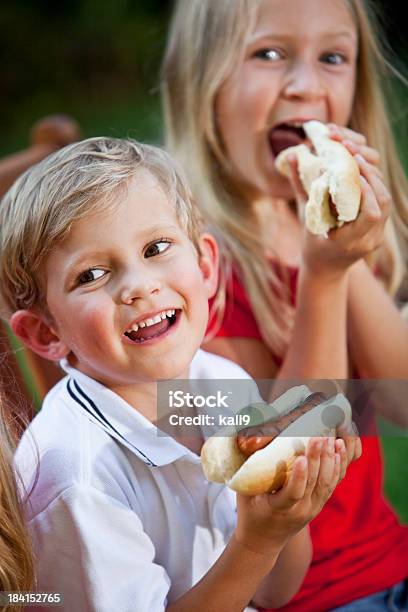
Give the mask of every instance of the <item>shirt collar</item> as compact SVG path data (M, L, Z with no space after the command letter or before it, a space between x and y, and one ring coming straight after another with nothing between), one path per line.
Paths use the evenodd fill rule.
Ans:
M187 448L168 435L160 434L156 426L154 425L120 396L105 386L70 365L65 358L59 363L68 376L64 381L67 391L75 407L109 435L127 448L150 467L156 467L165 465L182 458L194 463L199 463L199 457Z

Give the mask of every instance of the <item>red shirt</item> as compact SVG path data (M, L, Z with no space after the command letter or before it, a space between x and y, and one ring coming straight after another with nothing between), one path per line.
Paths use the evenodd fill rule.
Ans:
M370 434L362 437L363 453L359 460L351 464L344 479L339 485L320 513L310 524L310 529L313 546L313 557L311 566L300 590L290 603L278 609L287 612L317 612L326 611L392 586L408 576L408 528L400 525L394 512L383 496L383 477L381 449L373 420ZM220 337L245 337L262 339L244 288L235 274L227 294L226 312L220 329L216 335ZM289 269L289 276L293 303L295 303L297 269Z

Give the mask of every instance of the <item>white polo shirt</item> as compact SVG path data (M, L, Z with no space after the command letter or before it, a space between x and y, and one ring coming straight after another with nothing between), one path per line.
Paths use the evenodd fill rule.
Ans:
M234 530L236 515L235 494L224 486L206 481L197 455L170 437L158 436L156 427L114 392L65 363L60 364L69 374L47 394L42 408L25 433L16 453L16 465L28 490L36 483L30 497L28 521L34 537L39 592L48 591L63 593L64 610L77 612L93 610L99 612L156 612L163 610L200 580L221 554ZM209 379L250 379L237 364L199 349L190 367L190 378ZM242 406L261 400L254 382L246 386L248 396L242 398Z

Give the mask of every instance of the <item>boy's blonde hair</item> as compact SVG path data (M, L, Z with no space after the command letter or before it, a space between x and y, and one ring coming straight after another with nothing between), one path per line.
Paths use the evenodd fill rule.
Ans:
M94 212L113 210L131 180L141 172L147 171L154 177L174 208L180 225L198 250L198 241L202 226L201 216L191 197L191 193L182 174L166 152L156 147L138 143L134 140L97 137L78 142L61 149L28 170L19 178L3 198L0 205L0 290L2 298L2 317L9 318L16 310L38 308L47 312L42 285L40 281L40 266L54 246L66 238L74 222Z
M260 238L261 233L254 209L245 202L236 185L218 133L214 109L216 97L220 87L243 58L246 45L256 20L259 0L178 0L171 27L163 68L162 88L168 148L183 166L194 194L207 220L217 229L221 250L222 264L220 286L215 306L218 311L218 320L222 320L226 289L233 265L237 263L263 338L275 355L282 355L289 341L294 313L281 271L272 268L265 256L265 249ZM408 235L408 183L398 158L386 112L386 104L379 79L393 71L385 58L377 34L377 21L367 2L360 0L345 0L350 8L359 33L359 53L356 82L356 93L350 127L366 136L370 145L378 150L381 156L381 171L393 197L394 207L386 229L384 248L370 259L369 265L379 267L380 256L383 279L390 293L394 294L401 282L404 271L404 262L401 250Z
M17 488L17 480L12 468L13 462L13 453L17 439L17 432L9 411L5 410L1 393L0 394L0 591L8 591L19 592L30 591L34 585L35 576L34 571L34 563L31 543L25 521L22 504L19 499ZM5 611L13 608L5 606ZM23 609L19 606L15 609Z

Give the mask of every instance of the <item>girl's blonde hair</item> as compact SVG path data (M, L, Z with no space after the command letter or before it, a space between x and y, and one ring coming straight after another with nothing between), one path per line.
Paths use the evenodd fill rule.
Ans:
M237 264L263 338L275 355L282 355L289 341L294 311L291 305L283 270L274 270L267 261L255 210L246 203L233 180L229 162L223 150L217 128L214 108L216 96L221 86L241 61L256 18L259 0L179 0L172 20L162 74L162 89L168 149L183 166L194 194L206 218L220 242L222 262L219 291L213 307L222 321L227 286L233 265ZM390 293L394 295L401 282L404 271L402 248L408 235L408 183L398 157L386 111L381 79L393 70L384 57L380 42L375 14L363 0L347 0L357 25L359 40L356 92L350 127L366 136L370 145L378 150L381 156L381 170L392 195L395 206L387 226L381 261L384 281ZM372 267L378 266L379 252L368 261Z
M74 222L96 212L112 210L117 206L130 181L141 172L146 171L154 177L174 208L180 225L198 250L199 238L202 228L202 220L198 207L194 205L188 185L177 166L165 151L157 147L142 144L130 139L96 137L72 144L59 150L25 172L14 184L6 194L0 204L0 278L1 314L6 319L19 309L41 308L46 313L47 308L40 276L40 267L52 248L67 237Z
M31 544L25 522L23 505L20 501L17 486L17 480L13 467L13 453L19 432L17 425L10 412L5 409L3 397L0 393L0 591L8 591L21 592L33 590L34 582L34 564ZM5 607L4 610L16 610L16 607Z

